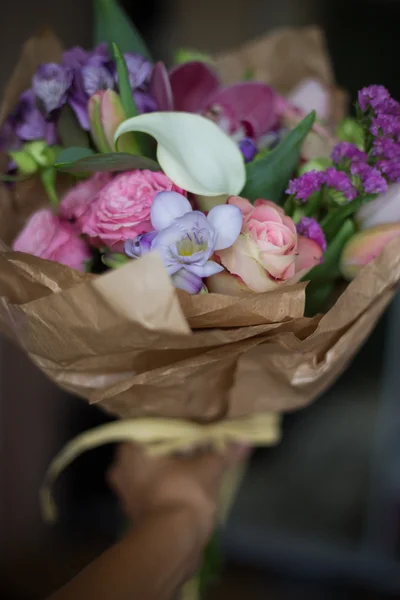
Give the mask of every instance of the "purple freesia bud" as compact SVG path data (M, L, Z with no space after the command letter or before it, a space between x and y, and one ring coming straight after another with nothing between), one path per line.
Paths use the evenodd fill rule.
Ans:
M244 137L239 143L239 147L243 155L244 159L246 163L251 162L257 153L257 147L255 143L251 138L247 137Z
M171 278L173 283L176 288L185 291L190 294L193 295L197 294L201 292L203 288L203 282L201 278L193 273L184 268L182 268L174 274Z
M124 251L126 255L132 258L139 258L148 253L152 248L152 243L157 234L156 230L151 232L140 234L133 240L127 240L124 245Z
M164 261L164 265L171 276L175 274L182 269L186 270L200 278L207 277L222 271L223 267L210 259L215 250L227 248L233 244L239 236L242 224L242 215L240 209L232 205L220 205L215 207L209 212L207 217L199 211L193 211L187 199L183 196L175 192L161 192L155 197L151 209L151 221L154 228L159 232L152 242L152 249L159 251Z
M71 86L73 78L72 70L65 66L54 63L47 63L39 66L32 80L34 94L42 101L47 112L49 113L56 109L60 108L66 101L67 97L67 92Z

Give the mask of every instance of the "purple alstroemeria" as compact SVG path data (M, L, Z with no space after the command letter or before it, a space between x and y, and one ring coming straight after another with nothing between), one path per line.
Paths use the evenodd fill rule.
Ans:
M32 84L32 88L35 96L41 100L47 113L50 113L64 105L67 99L67 93L73 81L73 71L68 67L54 63L47 63L39 66L33 77Z
M133 240L127 240L124 245L124 251L126 255L132 258L140 258L145 254L151 251L152 243L157 234L156 230L151 232L140 234Z
M193 61L178 66L172 69L168 78L165 71L160 65L156 65L152 75L151 86L151 91L157 102L160 110L174 110L202 114L212 119L230 135L243 137L247 136L256 140L270 130L276 122L277 118L275 107L275 94L271 87L262 83L249 81L226 86L222 86L217 74L211 66L199 61Z
M151 248L158 251L162 256L165 268L172 277L183 269L199 278L208 277L222 271L224 267L210 259L215 250L220 250L230 247L239 236L242 224L242 213L238 208L232 205L220 205L215 207L208 213L207 217L199 211L193 211L189 201L182 195L175 192L160 192L154 199L151 209L151 222L157 234L152 242ZM193 294L193 281L191 280L184 289ZM184 284L185 278L181 272L179 276L180 287Z

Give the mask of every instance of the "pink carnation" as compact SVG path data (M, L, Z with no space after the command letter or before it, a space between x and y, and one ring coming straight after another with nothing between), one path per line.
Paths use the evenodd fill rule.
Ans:
M78 229L80 228L79 223L82 216L86 211L90 205L96 198L97 194L111 181L112 175L107 172L100 172L93 175L91 178L80 183L71 188L61 201L59 209L59 213L62 218L78 223Z
M126 240L133 240L137 235L151 231L152 227L150 219L150 209L155 196L162 191L173 191L185 194L182 189L174 185L170 179L161 172L154 172L147 170L137 170L120 174L101 190L96 200L82 218L82 231L90 237L93 244L106 246L121 251Z
M62 221L49 210L45 209L34 213L28 221L14 242L13 247L15 251L23 252L29 254L45 259L58 262L78 270L84 271L84 263L91 258L91 253L86 243L80 238L76 234L72 226L68 223Z

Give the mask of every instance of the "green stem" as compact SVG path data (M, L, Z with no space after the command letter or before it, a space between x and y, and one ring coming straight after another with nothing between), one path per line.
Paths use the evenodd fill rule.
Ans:
M56 181L56 171L54 167L50 167L42 170L40 175L43 186L47 194L51 204L53 208L57 208L59 204L59 197L58 197L55 185Z

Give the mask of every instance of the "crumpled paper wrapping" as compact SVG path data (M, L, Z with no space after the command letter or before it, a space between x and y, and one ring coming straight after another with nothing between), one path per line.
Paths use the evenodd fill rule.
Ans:
M269 411L281 412L294 410L313 401L344 369L367 337L392 297L400 276L400 240L395 241L351 283L330 311L324 316L304 319L305 285L301 284L265 294L231 297L210 294L191 297L174 289L157 254L150 254L117 270L98 277L79 273L61 265L11 251L8 246L28 215L45 201L39 182L33 180L8 188L0 187L0 278L0 330L20 345L43 372L61 387L120 417L162 417L185 419L206 423ZM274 34L243 51L251 68L262 62L268 80L277 84L283 76L282 88L289 88L291 69L294 84L314 67L330 84L332 76L317 29ZM51 33L44 32L25 45L19 66L6 93L6 103L1 110L3 117L30 79L38 63L59 57L60 45ZM237 59L221 58L221 68L234 77ZM308 47L308 60L297 45ZM269 53L262 51L264 43L272 48Z

